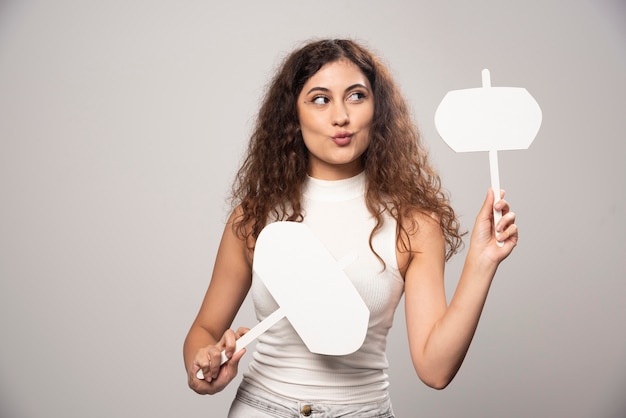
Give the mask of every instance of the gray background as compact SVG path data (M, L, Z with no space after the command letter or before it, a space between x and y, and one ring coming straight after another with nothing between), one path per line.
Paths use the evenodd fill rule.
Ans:
M356 1L289 2L272 0L240 2L119 0L107 1L3 1L0 5L0 416L10 418L43 417L224 417L238 380L220 395L202 398L187 388L180 347L209 281L213 259L228 209L225 199L266 83L283 56L303 40L323 36L348 36L364 42L384 58L404 91L465 229L469 229L489 184L487 153L454 154L435 134L433 112L448 90L480 86L480 70L489 67L493 86L525 86L543 108L543 126L529 150L500 152L501 181L518 216L522 242L500 269L473 344L457 379L444 391L429 390L417 378L409 360L402 308L398 312L389 341L391 392L398 417L626 417L626 273L624 255L626 10L624 1ZM445 282L450 293L455 287L464 253L450 261ZM234 326L253 324L249 299Z

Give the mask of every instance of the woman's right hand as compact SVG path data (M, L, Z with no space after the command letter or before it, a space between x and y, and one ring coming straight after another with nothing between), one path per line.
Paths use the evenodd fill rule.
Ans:
M246 351L245 349L235 352L235 341L250 330L247 328L240 328L235 332L231 330L227 330L219 341L215 344L199 349L188 372L188 382L191 389L200 394L214 394L223 390L237 375L239 362ZM221 366L221 354L223 350L229 360ZM198 378L198 371L201 369L204 379Z

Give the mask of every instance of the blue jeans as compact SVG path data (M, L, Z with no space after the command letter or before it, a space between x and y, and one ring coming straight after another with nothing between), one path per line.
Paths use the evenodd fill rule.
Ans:
M383 401L377 402L345 405L291 400L274 395L244 382L240 386L229 411L228 418L300 418L304 417L321 418L355 417L364 418L394 418L391 402L389 397Z

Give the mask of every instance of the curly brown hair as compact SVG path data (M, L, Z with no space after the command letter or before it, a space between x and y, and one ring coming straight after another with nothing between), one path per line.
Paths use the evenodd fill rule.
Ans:
M347 59L356 64L369 80L374 96L374 113L369 147L362 156L367 181L366 202L368 209L377 222L370 235L370 247L375 233L383 224L383 214L386 210L397 222L397 231L400 248L410 252L409 233L419 227L413 215L418 211L438 219L446 240L446 259L450 258L462 245L459 223L446 195L442 189L440 179L428 161L427 153L416 127L411 118L406 102L387 69L378 58L354 41L342 39L324 39L310 42L288 55L272 80L262 103L243 163L237 174L232 192L233 204L240 206L241 213L234 224L237 234L250 242L256 239L270 217L281 220L302 221L303 213L301 203L302 187L307 178L308 152L298 128L297 99L306 81L327 63Z

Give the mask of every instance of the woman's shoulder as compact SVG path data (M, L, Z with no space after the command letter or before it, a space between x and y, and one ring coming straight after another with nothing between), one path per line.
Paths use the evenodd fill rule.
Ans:
M424 252L431 246L445 246L445 234L441 224L440 216L437 213L428 211L415 209L416 210L407 211L405 215L400 217L400 226L408 239L411 253L419 253Z

